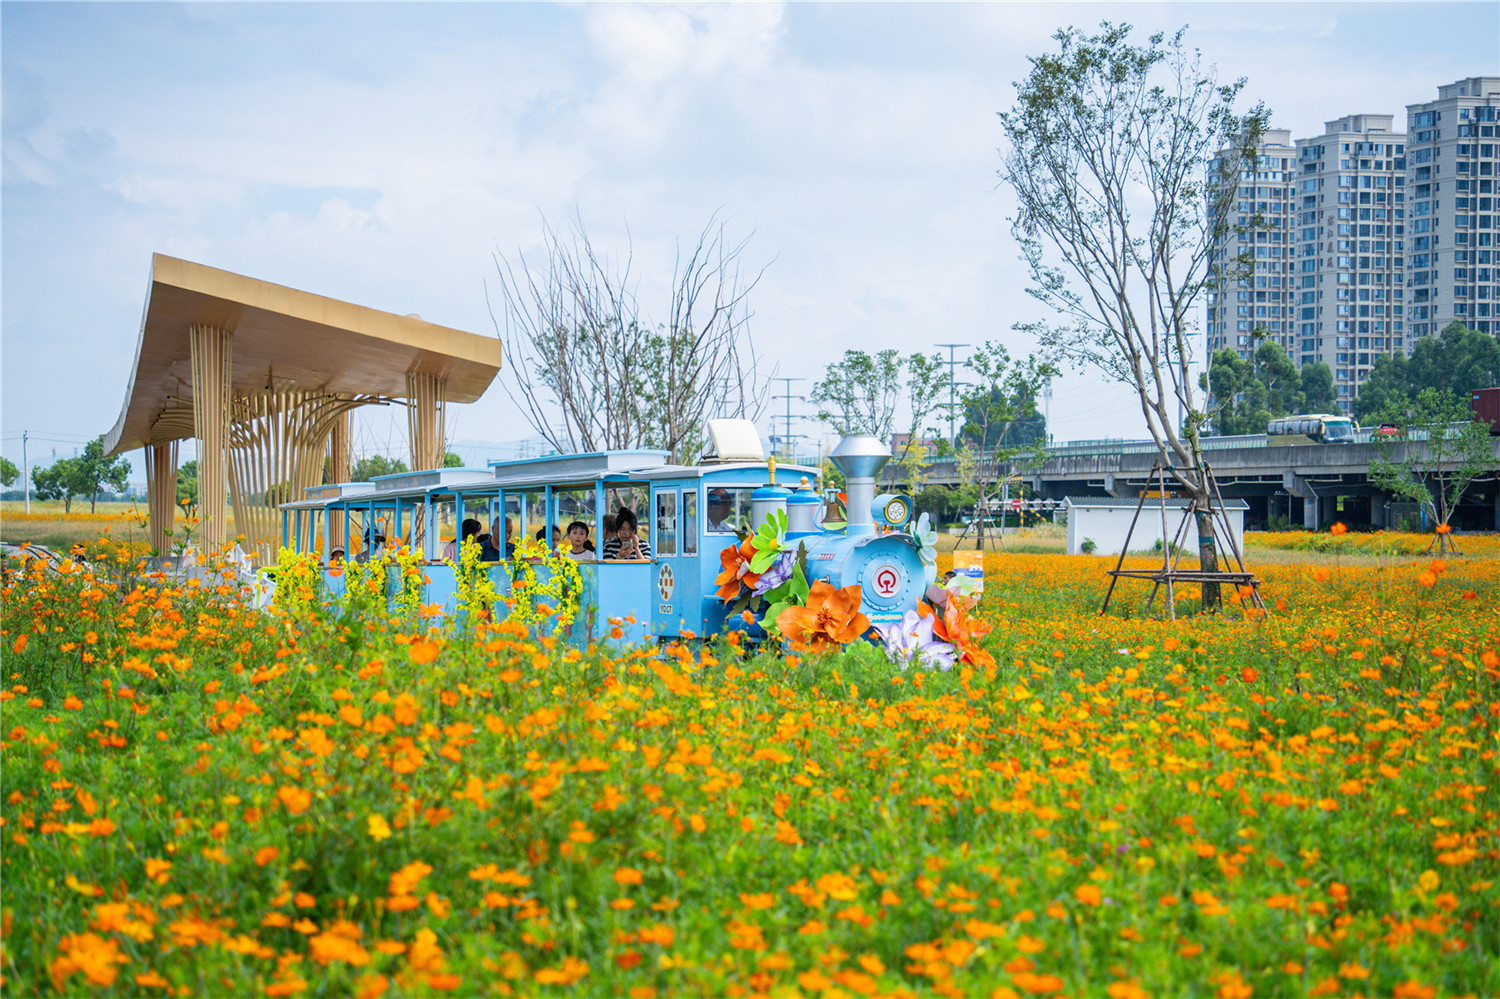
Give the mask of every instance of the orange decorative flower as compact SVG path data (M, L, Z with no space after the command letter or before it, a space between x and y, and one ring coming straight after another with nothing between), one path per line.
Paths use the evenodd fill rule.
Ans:
M992 655L978 646L978 640L991 631L991 626L975 618L970 617L967 612L977 601L977 597L966 598L954 592L949 597L941 615L925 603L918 603L918 612L923 616L936 616L933 631L935 637L947 642L959 650L961 661L977 666L988 668L996 665Z
M788 607L778 615L776 625L794 650L818 652L830 650L855 641L871 627L870 620L858 610L862 600L862 589L858 584L836 589L826 581L820 580L811 585L805 607Z
M747 539L738 545L725 548L720 555L723 571L716 577L717 593L720 599L727 602L734 599L738 594L742 583L752 589L758 582L761 575L750 570L750 561L756 553L751 541Z
M1435 529L1437 534L1442 535L1450 533L1452 529L1448 523L1441 523Z
M1330 528L1330 534L1334 536L1340 536L1346 533L1348 529L1346 525L1341 522L1335 522Z

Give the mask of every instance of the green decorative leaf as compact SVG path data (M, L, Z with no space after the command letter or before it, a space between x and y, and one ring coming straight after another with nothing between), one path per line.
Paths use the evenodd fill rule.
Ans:
M790 584L799 604L805 606L810 591L810 587L804 569L805 560L795 566Z

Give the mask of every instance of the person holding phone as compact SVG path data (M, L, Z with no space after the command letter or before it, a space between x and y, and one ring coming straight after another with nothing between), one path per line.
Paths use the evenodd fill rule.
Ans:
M615 517L616 531L604 542L603 555L604 560L648 560L652 557L648 541L643 537L638 536L638 525L636 515L627 508L621 508Z

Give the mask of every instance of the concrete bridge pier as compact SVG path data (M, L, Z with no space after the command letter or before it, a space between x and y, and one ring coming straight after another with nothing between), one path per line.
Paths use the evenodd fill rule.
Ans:
M1113 497L1122 498L1137 498L1140 494L1140 489L1123 481L1117 482L1116 476L1112 474L1105 474L1104 479L1104 487L1107 494Z
M1310 531L1318 531L1323 506L1321 499L1311 484L1291 470L1286 470L1283 474L1283 488L1292 496L1302 498L1303 518L1303 527Z

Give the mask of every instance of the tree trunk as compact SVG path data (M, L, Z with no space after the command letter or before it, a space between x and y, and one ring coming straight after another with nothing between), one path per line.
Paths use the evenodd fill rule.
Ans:
M71 513L71 505L72 497L70 494L64 496L65 516Z
M987 509L987 505L981 492L981 497L976 503L974 509L974 522L976 530L977 548L982 554L985 550L984 514Z
M91 495L91 506L90 511L91 515L96 512L97 498L97 487Z
M1215 528L1210 498L1207 491L1193 497L1195 522L1199 540L1199 553L1200 569L1205 572L1219 572L1219 564ZM1202 611L1215 611L1219 609L1221 601L1220 583L1203 582L1202 587Z

